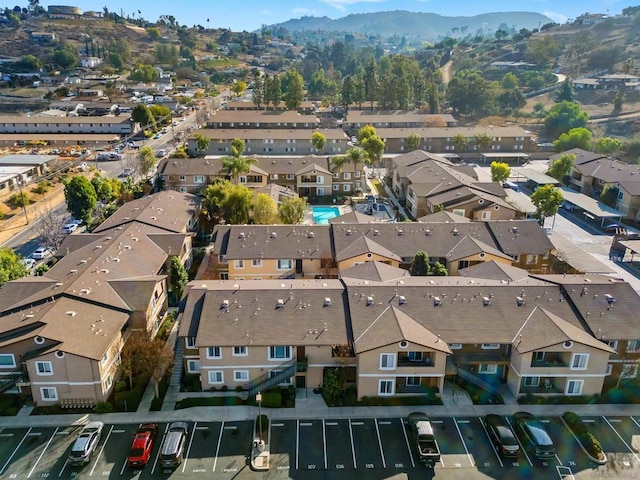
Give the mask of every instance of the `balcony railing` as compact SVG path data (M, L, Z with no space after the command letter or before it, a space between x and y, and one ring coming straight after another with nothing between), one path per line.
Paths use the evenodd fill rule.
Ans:
M561 355L552 355L554 356L545 355L545 357L541 359L532 359L531 363L531 367L558 368L567 368L568 364Z
M398 367L434 367L434 360L431 358L425 358L418 360L409 359L408 357L398 357Z

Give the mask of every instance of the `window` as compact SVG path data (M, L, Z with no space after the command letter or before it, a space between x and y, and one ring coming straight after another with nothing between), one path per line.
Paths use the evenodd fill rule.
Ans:
M185 187L180 187L179 191L182 193L186 193L187 192L187 188Z
M205 177L200 175L196 175L195 177L194 175L194 182L197 183L204 183L205 181Z
M234 346L233 349L233 356L247 356L248 354L248 348L245 346Z
M218 359L222 358L221 347L207 347L207 351L206 355L208 359Z
M451 350L460 349L462 349L462 344L458 343L452 343L454 344L450 344L449 346Z
M606 342L608 346L609 346L615 350L617 351L618 345L618 341L616 340L610 340Z
M478 373L483 374L493 374L497 373L497 364L480 364L478 369Z
M606 376L610 376L612 374L613 364L609 363L608 362L605 374Z
M11 368L16 367L14 355L12 354L0 354L0 368Z
M395 368L395 364L396 354L384 353L380 355L380 364L379 368L382 370L394 370Z
M420 386L421 382L421 378L419 377L406 377L406 379L405 384L408 386Z
M278 178L278 174L271 174L270 177L273 180L277 180Z
M482 344L481 347L484 350L494 349L498 349L500 348L500 344Z
M624 196L624 192L622 191L618 191L617 199L620 200L622 200Z
M379 387L378 394L381 396L389 396L394 394L394 384L393 380L379 380Z
M223 272L219 274L219 278L222 280L227 280L229 279L229 275L228 272Z
M293 174L287 174L286 177L287 180L293 180L295 179L295 175Z
M361 177L361 173L360 171L356 171L354 174L355 179L356 178L360 178Z
M244 267L244 260L235 260L234 263L234 267L237 269L243 269Z
M545 356L545 352L539 351L535 351L537 352L533 352L533 355L532 360L535 362L539 362L543 361Z
M332 190L335 191L339 191L340 186L338 185L340 184L333 184L332 186Z
M269 360L288 360L292 358L291 351L291 346L269 346Z
M237 183L242 184L246 184L247 182L247 177L245 176L239 176L239 182Z
M452 213L455 215L458 215L464 217L465 215L465 210L463 209L454 209Z
M410 351L412 352L408 352L408 357L410 361L415 361L419 362L422 361L423 357L423 353L422 352Z
M249 371L247 370L236 370L238 371L234 371L234 381L239 382L245 382L249 380Z
M571 370L586 370L588 364L589 354L584 354L576 353L572 355L571 366Z
M470 265L469 261L465 260L462 260L458 262L458 269L468 268Z
M223 371L209 371L208 374L208 378L209 384L220 384L224 383Z
M638 364L627 364L623 365L622 370L620 376L622 378L634 378L637 376Z
M317 195L319 196L323 196L324 194L324 188L317 188Z
M262 259L253 259L252 262L252 267L262 267Z
M343 190L344 192L348 192L351 191L351 185L347 184L343 185Z
M40 390L42 399L45 401L56 401L58 400L57 393L57 389L54 387L41 387Z
M111 387L112 383L112 379L110 374L109 374L103 383L103 390L105 391L109 389Z
M640 340L631 340L627 342L627 347L626 351L630 353L636 353L640 352Z
M180 175L179 178L180 181L186 181L186 176L184 175Z
M534 254L528 254L526 257L526 264L529 265L533 265L537 264L538 260L538 256Z
M196 337L186 337L185 340L187 349L192 349L196 348Z
M540 381L540 377L536 376L532 376L534 377L525 377L524 380L524 386L527 387L534 387L539 386Z
M351 178L351 173L349 172L345 172L344 171L343 176L345 180L350 180Z
M49 361L38 361L36 362L35 363L36 371L37 375L44 376L53 375L53 371L51 362Z
M189 359L188 361L187 359L187 369L188 373L200 373L201 368L200 361L198 360L193 359Z
M103 367L106 363L108 359L108 352L106 352L103 356L100 363L101 367Z
M568 395L581 395L582 393L583 384L583 380L568 380L566 389L565 394Z
M292 267L292 260L290 259L278 259L277 262L277 269L280 270L290 270Z
M491 218L491 211L482 211L481 214L481 218L483 221L492 219Z

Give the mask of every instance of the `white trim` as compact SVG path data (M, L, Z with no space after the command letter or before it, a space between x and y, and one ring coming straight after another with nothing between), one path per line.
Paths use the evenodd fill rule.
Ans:
M187 373L190 374L197 374L201 373L202 368L201 367L201 361L198 359L190 359L192 360L187 360L186 365L187 363ZM197 368L191 368L190 362L197 362Z
M570 362L569 366L570 370L574 371L577 370L588 370L589 358L590 357L589 353L573 353ZM584 367L578 366L574 366L574 362L577 358L578 357L585 357L584 363ZM580 363L582 362L577 362Z
M573 379L567 379L566 385L565 388L565 393L563 393L567 396L579 396L583 394L584 380L579 379L575 379L571 378ZM579 391L578 393L569 393L569 386L571 382L574 382L580 386Z
M246 346L233 346L232 349L232 356L237 357L244 357L248 356L248 347ZM236 348L240 349L244 349L244 353L236 353L235 350Z
M213 370L208 372L207 376L207 380L209 385L219 385L224 384L224 374L225 373L220 370ZM221 380L219 381L212 381L211 378L211 374L213 373L220 373L221 375Z
M512 365L514 364L509 364L510 370L513 370L518 377L521 378L535 376L541 376L553 378L564 378L568 377L585 378L592 378L603 377L607 376L603 373L595 374L594 373L586 374L575 373L575 371L559 374L552 374L544 373L543 375L535 372L522 374ZM533 368L538 368L537 366Z
M206 347L205 349L205 353L206 359L213 360L223 359L222 352L222 347L216 346L212 346L210 347ZM219 351L219 355L209 355L209 349L218 349ZM195 358L200 358L199 356ZM188 357L183 357L186 358Z
M66 382L62 381L42 382L31 382L32 385L61 385L78 386L97 385L101 385L102 381L100 379L99 381L87 382Z
M409 374L405 373L399 373L395 374L391 373L384 372L386 373L370 374L358 374L358 377L369 378L391 377L396 378L404 378ZM446 374L423 374L421 371L419 376L424 378L428 377L433 378L444 377Z
M37 376L50 376L54 375L54 373L53 366L51 361L46 361L40 360L34 362L34 366L35 372ZM41 372L39 369L39 365L41 365L46 368L48 364L48 371Z
M391 396L395 395L395 381L392 379L380 379L378 382L378 386L377 395L380 396ZM386 393L381 393L381 385L384 381L385 383L389 382L391 383L391 391Z
M15 356L14 354L4 353L2 354L0 354L0 356L11 356L11 357L13 361L13 365L0 365L0 368L4 369L15 368L16 368ZM13 373L11 372L6 372L9 373Z
M250 380L250 375L249 370L234 370L233 373L233 381L236 382L246 382ZM238 379L236 374L245 374L246 372L246 378L242 378Z
M59 398L58 395L57 389L54 387L42 387L44 388L40 388L40 398L44 401L58 401ZM43 395L44 390L53 390L54 394L54 398L45 398L44 393Z
M396 370L397 357L397 353L381 353L379 359L379 370L385 370L383 371L392 370ZM383 358L390 358L392 359L391 366L383 366ZM386 363L389 364L389 362Z

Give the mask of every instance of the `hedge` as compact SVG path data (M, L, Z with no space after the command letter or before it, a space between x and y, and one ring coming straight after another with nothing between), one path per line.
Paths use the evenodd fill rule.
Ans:
M583 446L594 458L601 459L605 458L601 444L588 430L585 424L578 415L570 411L568 411L563 414L563 419L578 439Z

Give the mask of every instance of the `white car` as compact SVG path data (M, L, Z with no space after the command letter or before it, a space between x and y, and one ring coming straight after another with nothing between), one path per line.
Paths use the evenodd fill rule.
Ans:
M78 224L76 223L68 223L63 226L63 231L65 234L69 234L72 233L78 228Z
M43 246L39 246L31 255L32 259L37 259L35 260L43 259L51 253L49 248Z
M27 269L32 270L34 267L36 262L34 259L30 258L20 259L21 262Z

